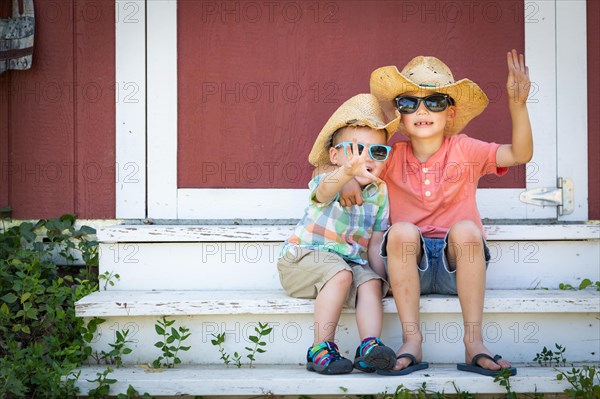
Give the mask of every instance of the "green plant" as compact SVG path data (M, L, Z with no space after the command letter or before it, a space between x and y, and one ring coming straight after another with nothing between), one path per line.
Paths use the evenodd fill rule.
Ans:
M220 355L220 360L222 360L227 367L231 363L230 356L224 349L223 344L225 341L225 333L221 333L216 335L215 334L211 334L215 339L211 340L211 345L218 346ZM242 368L241 357L238 352L234 352L233 356L233 360L238 368Z
M125 394L122 393L117 395L117 399L152 399L152 398L148 393L144 393L144 394L140 396L139 392L133 387L130 384Z
M494 377L494 382L499 382L499 385L505 387L507 393L506 393L505 399L517 399L518 397L516 393L512 391L512 388L510 382L510 368L505 368L500 370L499 370L498 374Z
M264 348L267 344L262 338L269 335L272 331L268 323L264 323L258 322L258 327L253 327L256 334L248 337L251 342L254 343L254 347L245 346L245 350L248 352L245 357L250 360L249 367L251 368L255 359L256 354L267 352ZM233 361L237 368L242 368L242 357L238 352L234 352L233 357L226 352L223 346L225 339L225 333L219 334L211 334L215 339L211 340L211 344L218 347L221 359L227 367Z
M560 283L559 285L559 289L562 290L583 290L591 286L595 287L597 291L600 291L600 281L593 282L589 279L585 277L580 283L578 287L576 288L570 284L566 283Z
M86 380L89 382L95 382L98 384L96 388L91 389L88 393L88 397L92 399L107 399L109 396L110 386L118 381L107 376L114 371L108 366L103 372L97 372L97 378L93 380Z
M544 346L541 352L537 353L533 361L537 361L538 365L546 367L551 366L554 361L556 366L566 365L566 360L564 354L566 348L556 343L555 342L556 351L551 350Z
M177 357L178 351L188 351L191 346L181 346L182 342L188 338L191 334L187 328L182 326L177 329L173 326L176 320L167 320L164 315L161 320L157 320L157 324L155 324L155 329L157 334L162 337L162 341L155 342L155 347L160 348L163 354L153 361L152 367L159 368L162 366L169 368L173 368L176 364L180 364L181 360Z
M475 398L472 394L467 391L465 391L459 390L461 389L457 387L454 381L453 380L452 384L455 390L456 394L456 399L473 399Z
M7 228L3 221L0 238L0 395L3 399L24 398L74 398L77 392L74 382L79 376L71 372L92 352L82 334L86 332L84 321L75 315L74 302L98 288L94 276L66 274L55 262L57 252L65 254L67 262L75 256L74 251L80 251L83 259L87 259L89 271L97 267L95 241L87 236L95 231L89 227L75 228L73 215L65 215L57 219L41 220L36 223L25 222Z
M573 367L570 371L565 371L554 369L560 373L555 377L559 380L567 380L572 387L565 390L564 392L574 398L591 399L600 398L600 367L594 365L594 366L585 365L580 368Z
M117 274L113 274L113 272L106 271L98 276L99 280L100 281L104 281L103 288L103 290L106 290L108 285L112 286L116 285L115 284L114 280L119 280L121 275Z
M132 353L132 349L126 347L126 344L133 342L126 339L129 333L128 329L121 331L116 331L115 336L115 342L108 345L113 349L109 352L105 353L105 357L113 364L118 368L122 366L122 356Z
M249 347L244 347L249 353L245 356L250 360L249 367L252 367L253 362L255 361L255 357L256 353L263 353L267 350L263 349L267 343L261 340L262 337L267 336L271 333L272 329L268 327L268 323L263 324L259 322L258 324L259 326L254 328L254 331L258 334L249 336L249 340L255 344L253 348Z

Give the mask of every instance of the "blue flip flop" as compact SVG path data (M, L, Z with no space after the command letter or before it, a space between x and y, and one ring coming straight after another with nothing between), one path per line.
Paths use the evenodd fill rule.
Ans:
M457 363L457 369L462 371L471 372L487 376L497 376L501 370L492 370L486 369L477 364L477 360L481 358L486 358L496 362L503 357L499 355L496 355L493 357L485 353L480 353L472 357L471 364L461 363ZM510 367L510 376L513 376L517 374L517 369L514 367Z
M420 370L427 369L429 366L428 362L424 362L418 363L416 359L412 354L408 353L402 353L395 358L398 359L405 357L410 359L411 363L405 368L398 370L377 370L377 374L387 376L398 376L410 374L416 371Z

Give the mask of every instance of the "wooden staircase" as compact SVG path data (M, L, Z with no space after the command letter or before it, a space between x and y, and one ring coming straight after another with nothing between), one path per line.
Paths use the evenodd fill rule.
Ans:
M108 351L115 338L115 331L129 329L131 354L124 356L125 365L109 375L119 381L110 387L113 394L125 392L128 385L154 396L191 396L322 395L331 396L390 393L400 384L415 390L425 381L429 390L454 393L453 383L462 390L474 393L501 393L506 391L491 378L458 371L455 364L464 361L462 321L457 297L422 296L421 303L424 358L432 364L429 369L400 377L384 377L356 372L341 376L323 376L304 370L306 349L312 342L312 301L288 297L281 289L275 265L281 243L290 235L293 225L177 225L121 225L97 231L101 249L100 273L120 274L120 279L79 301L76 306L77 315L89 319L99 316L107 321L100 326L93 343L93 349ZM569 363L600 365L600 292L590 288L580 291L562 291L557 288L562 282L577 287L582 279L600 280L600 226L596 224L569 224L565 225L485 225L492 258L489 266L483 331L489 348L515 363L519 370L510 382L515 392L562 392L569 384L555 379L557 373L552 367L541 367L532 360L544 346L553 347L556 342L567 348L565 356ZM183 343L191 350L179 353L182 363L173 369L149 370L145 366L161 354L154 345L159 339L154 326L163 315L190 329L191 337ZM229 354L237 351L243 356L258 323L268 322L273 332L265 337L267 353L257 354L254 368L226 366L221 362L218 348L210 344L215 335L225 333L224 347ZM336 336L340 348L346 357L352 358L359 341L353 312L348 308L342 316ZM385 298L383 342L395 349L401 344L401 331L393 299ZM83 395L96 385L90 382L106 365L82 366L78 384Z

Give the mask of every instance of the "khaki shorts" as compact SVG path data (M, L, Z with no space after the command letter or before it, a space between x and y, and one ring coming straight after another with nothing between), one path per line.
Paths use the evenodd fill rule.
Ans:
M293 297L314 299L323 287L334 275L343 270L350 270L353 275L353 282L345 301L345 306L351 308L355 307L358 286L372 279L378 279L382 281L382 297L386 296L389 286L388 282L377 274L368 266L345 261L342 257L335 253L294 246L290 246L278 261L277 265L281 283L287 294Z

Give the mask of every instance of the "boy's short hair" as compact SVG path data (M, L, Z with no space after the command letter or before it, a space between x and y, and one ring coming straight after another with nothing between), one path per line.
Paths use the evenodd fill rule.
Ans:
M329 148L333 147L341 142L342 141L337 139L343 132L345 130L350 127L358 127L356 126L345 126L338 128L332 135L330 145L329 143ZM388 137L388 133L386 129L380 129L368 127L374 131L378 132L382 132L386 137L386 142Z
M386 142L394 134L398 127L400 118L397 116L388 123L385 123L383 113L376 98L370 94L358 94L345 102L334 112L320 132L309 155L309 162L316 167L320 166L330 164L329 153L329 149L332 145L334 136L340 134L340 131L349 126L364 126L378 130L384 130L386 133Z

